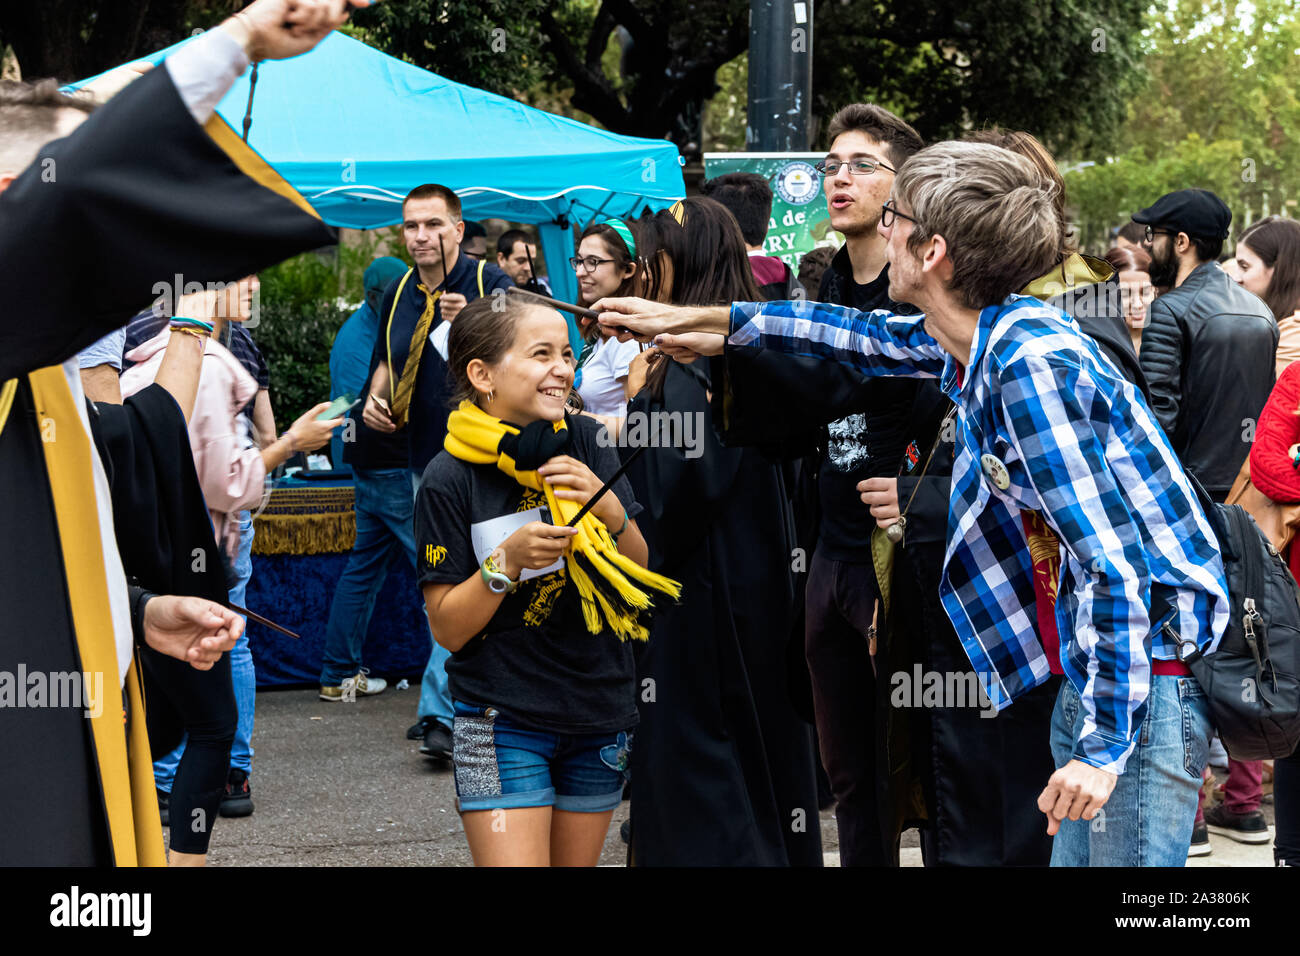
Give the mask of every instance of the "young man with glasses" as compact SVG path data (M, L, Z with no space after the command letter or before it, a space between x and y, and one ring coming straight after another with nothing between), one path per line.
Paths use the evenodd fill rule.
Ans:
M1228 623L1228 598L1219 546L1174 451L1140 394L1067 315L1017 291L1057 262L1063 236L1050 185L1026 158L986 144L944 143L920 152L899 171L881 234L887 241L891 294L922 307L923 317L865 312L815 303L735 303L731 307L675 308L639 300L605 300L602 321L651 339L690 332L694 351L716 355L726 344L815 356L851 364L867 375L936 378L957 409L956 444L940 595L992 705L1002 711L1047 681L1053 656L1066 672L1052 720L1051 745L1057 767L1036 801L1054 839L1054 865L1182 865L1186 858L1211 728L1207 698L1175 653L1184 641L1212 654ZM1029 526L1044 524L1061 572L1040 581ZM1175 609L1153 621L1152 602Z
M1152 408L1186 469L1198 478L1216 500L1223 501L1249 453L1256 421L1274 384L1278 326L1265 303L1230 278L1216 263L1229 229L1232 212L1218 196L1205 190L1187 189L1167 194L1132 217L1134 222L1145 226L1145 247L1151 255L1150 279L1154 286L1171 288L1150 305L1139 361L1149 382Z
M714 420L721 423L726 443L764 446L797 461L798 476L793 491L798 537L806 557L794 559L796 570L806 569L804 641L821 756L835 800L842 865L887 865L897 862L897 839L883 833L883 812L877 784L877 685L868 644L878 590L869 542L876 521L857 487L865 480L892 481L909 441L909 418L920 383L901 379L871 379L842 364L768 352L728 354L714 364ZM815 299L863 310L913 311L891 296L885 241L877 231L881 207L893 185L895 170L924 144L913 127L875 104L846 105L830 120L827 158L819 164L832 227L846 239L824 275Z

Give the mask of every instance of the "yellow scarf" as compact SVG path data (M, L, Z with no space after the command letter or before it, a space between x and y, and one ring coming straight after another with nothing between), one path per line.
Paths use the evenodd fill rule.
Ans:
M680 583L645 569L619 552L606 526L589 511L578 523L566 560L568 574L579 592L586 628L595 635L608 626L620 640L646 640L649 635L641 614L653 606L650 596L633 581L677 599L680 594ZM520 434L521 430L490 415L471 402L465 400L449 416L444 448L456 458L475 464L493 464L524 487L543 492L554 523L567 524L582 508L584 503L556 498L555 491L562 487L545 483L536 470L517 470L513 458L499 448L503 436ZM568 428L562 419L551 426L558 433Z

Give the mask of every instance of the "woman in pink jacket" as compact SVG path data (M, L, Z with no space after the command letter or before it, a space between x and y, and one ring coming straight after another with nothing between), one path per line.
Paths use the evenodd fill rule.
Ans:
M314 420L330 403L322 403L305 413L278 439L260 449L251 434L249 419L241 412L254 398L259 386L235 356L219 341L227 319L238 321L248 318L257 278L250 276L214 295L213 335L206 343L197 397L188 428L196 469L223 553L232 557L238 536L237 512L255 506L263 498L266 474L298 452L315 450L325 444L342 419L321 422ZM125 356L135 364L120 378L123 396L133 394L154 381L171 333L166 328Z

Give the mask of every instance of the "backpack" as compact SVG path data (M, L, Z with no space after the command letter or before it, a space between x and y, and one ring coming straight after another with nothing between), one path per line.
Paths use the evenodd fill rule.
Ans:
M1212 721L1228 753L1237 761L1290 757L1300 739L1300 589L1283 558L1242 506L1214 503L1195 476L1187 475L1221 548L1230 605L1230 623L1215 653L1204 655L1199 649L1181 658L1206 693ZM1157 604L1164 601L1153 601L1152 620L1159 620Z

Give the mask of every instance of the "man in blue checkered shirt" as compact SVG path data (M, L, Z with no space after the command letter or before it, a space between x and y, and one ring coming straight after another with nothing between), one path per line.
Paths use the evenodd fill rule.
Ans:
M604 300L604 324L625 326L681 360L734 348L766 348L850 364L866 374L935 377L959 409L941 600L991 701L1001 710L1058 667L1065 677L1052 721L1051 742L1057 768L1037 801L1054 838L1053 865L1182 865L1186 858L1211 731L1206 698L1175 652L1182 642L1210 652L1228 625L1228 598L1218 543L1162 430L1138 392L1067 315L1014 292L1056 264L1062 237L1051 190L1028 161L996 146L946 142L919 152L900 169L879 226L888 243L892 298L922 307L924 316L899 316L806 302L737 303L729 308L674 308L631 298ZM1153 596L1175 609L1159 621L1149 619ZM1029 531L1045 525L1047 539Z

